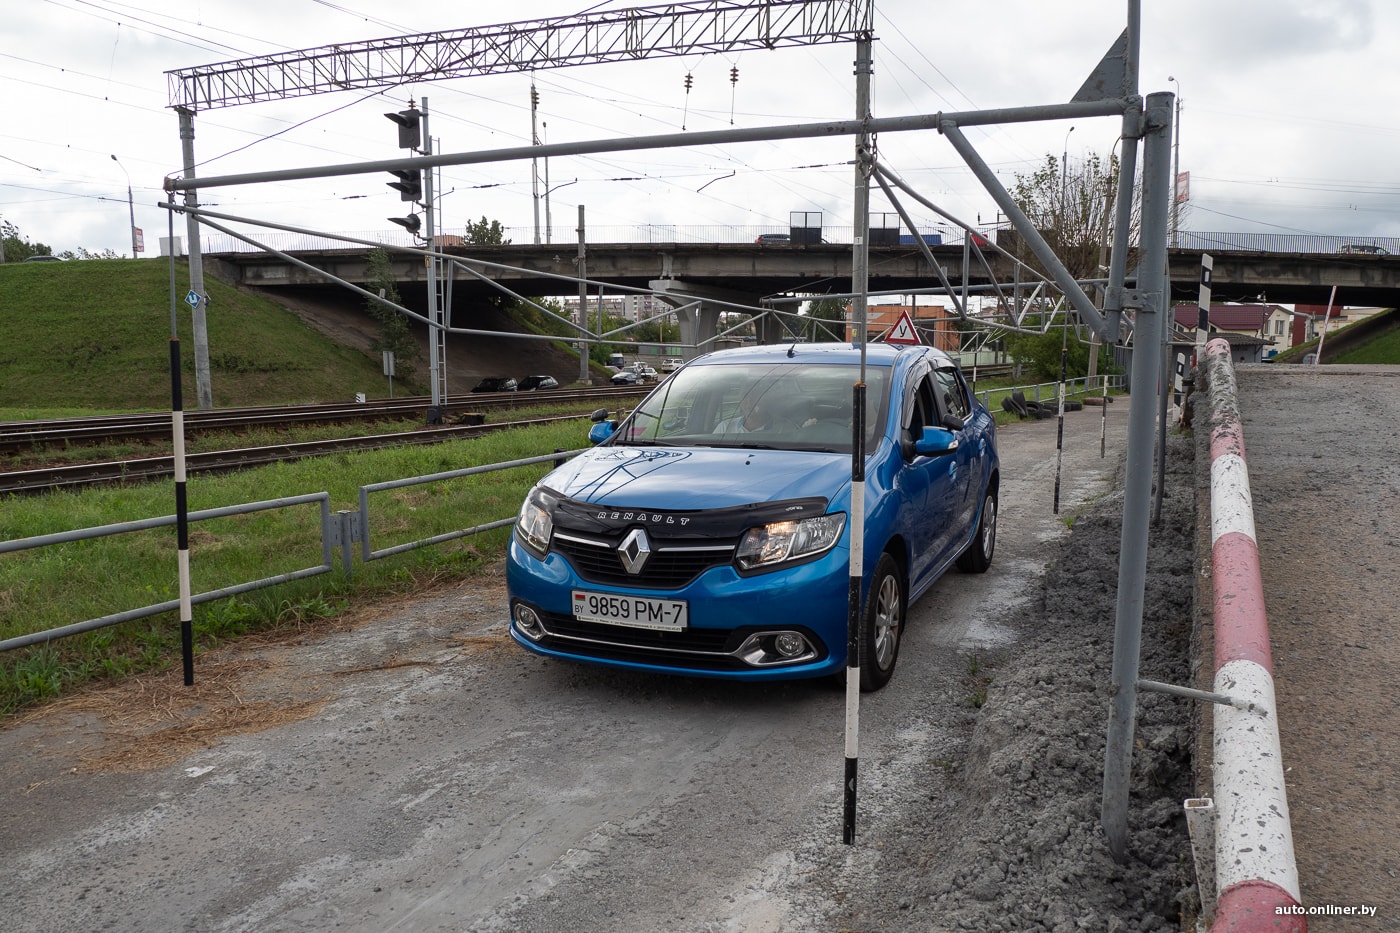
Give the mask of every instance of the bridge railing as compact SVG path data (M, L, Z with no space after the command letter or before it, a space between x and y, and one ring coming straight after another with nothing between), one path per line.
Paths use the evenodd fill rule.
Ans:
M1339 253L1352 246L1379 247L1392 255L1400 255L1400 237L1180 231L1173 246L1187 250L1317 254ZM788 234L788 228L780 226L690 225L644 224L590 227L585 233L589 243L682 244L718 243L753 244L761 234ZM251 235L268 246L281 251L356 249L364 248L332 237L274 231ZM405 229L346 231L342 235L396 247L412 248L417 244ZM224 234L212 234L202 237L202 252L213 254L259 252L258 248ZM921 234L937 236L943 245L962 245L966 234L959 227L931 226L920 229ZM576 230L570 226L540 231L541 244L577 245ZM849 226L823 227L821 234L824 243L851 244L854 230ZM506 227L503 239L515 245L534 244L534 227ZM447 228L439 232L442 243L460 246L467 238L466 228ZM995 242L996 230L990 227L979 229L979 234Z

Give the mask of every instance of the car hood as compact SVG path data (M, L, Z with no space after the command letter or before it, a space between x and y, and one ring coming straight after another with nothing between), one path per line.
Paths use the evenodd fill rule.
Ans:
M585 502L635 508L677 510L721 508L776 500L819 497L831 502L843 498L850 484L851 461L849 455L803 451L602 446L581 454L543 479L542 484L568 497Z

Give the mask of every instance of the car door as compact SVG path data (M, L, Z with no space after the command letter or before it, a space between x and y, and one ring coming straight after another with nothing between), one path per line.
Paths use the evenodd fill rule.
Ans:
M973 409L966 387L955 368L948 366L936 368L933 373L940 422L950 427L953 422L943 419L945 415L963 423L963 427L955 431L959 444L958 449L950 456L955 459L954 484L950 497L951 518L949 524L950 543L955 546L965 540L975 519L980 502L982 484L981 467L983 455L981 428L973 419Z
M941 568L948 558L954 543L952 521L958 506L958 465L952 454L933 457L913 453L912 443L922 434L924 427L937 425L935 383L929 367L925 365L917 371L905 396L901 419L902 447L909 452L901 470L901 484L906 492L905 506L907 510L906 535L911 544L910 573L911 592L917 592L924 584L926 577Z

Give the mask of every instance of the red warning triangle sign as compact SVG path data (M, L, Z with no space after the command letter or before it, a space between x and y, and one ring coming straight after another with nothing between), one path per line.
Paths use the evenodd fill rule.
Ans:
M901 312L900 318L893 328L884 335L884 342L889 343L917 345L922 343L907 312Z

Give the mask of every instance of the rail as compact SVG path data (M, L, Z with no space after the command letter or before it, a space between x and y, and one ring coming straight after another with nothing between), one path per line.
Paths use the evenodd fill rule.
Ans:
M192 604L200 604L266 587L326 573L333 569L333 543L337 530L332 521L328 493L321 492L192 512L188 516L190 523L319 502L321 515L321 562L315 565L190 596ZM45 547L176 525L177 515L159 517L78 529L0 542L0 554ZM181 604L175 599L0 641L0 653L179 609Z

